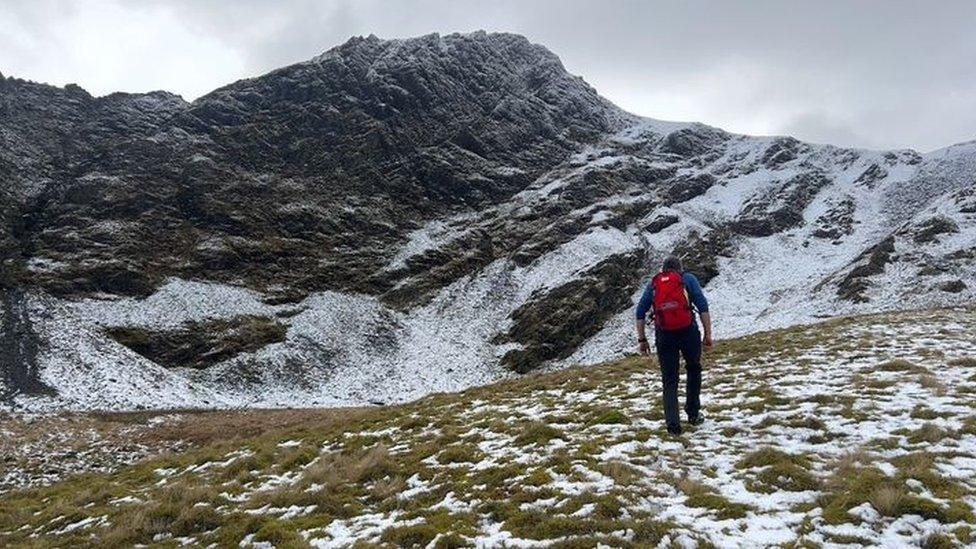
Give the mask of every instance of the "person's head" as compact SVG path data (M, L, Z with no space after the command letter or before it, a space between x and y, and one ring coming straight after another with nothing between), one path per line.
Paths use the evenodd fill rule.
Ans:
M662 271L673 271L682 272L683 268L681 260L675 256L670 256L665 259L662 267Z

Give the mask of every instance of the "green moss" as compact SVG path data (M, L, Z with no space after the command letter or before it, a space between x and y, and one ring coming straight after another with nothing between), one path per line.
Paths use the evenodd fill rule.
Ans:
M756 477L755 482L746 484L749 490L770 493L780 490L793 491L810 491L820 489L820 484L815 477L806 470L790 462L779 462L764 468Z
M743 469L787 463L808 469L810 465L809 459L803 456L786 453L774 448L769 447L765 447L756 450L748 454L737 463L736 466Z
M237 547L244 538L251 534L256 534L262 527L266 523L274 519L261 515L256 515L237 512L225 516L224 524L209 538L220 547Z
M463 463L473 463L481 460L483 455L476 446L469 444L457 444L446 448L438 454L437 461L442 464Z
M875 369L879 371L889 372L910 373L914 373L919 374L928 372L928 370L909 361L901 359L897 359L884 362L878 365Z
M956 547L955 540L951 536L941 533L935 533L929 535L922 541L921 546L922 549L952 549Z
M935 443L940 441L947 436L947 432L936 424L930 423L925 423L919 429L906 433L909 444Z
M960 542L967 545L973 543L976 539L973 534L973 527L968 525L964 525L956 528L953 531L954 534L959 541Z
M272 519L265 523L256 533L254 539L257 541L264 541L272 544L277 548L290 548L309 547L309 545L292 527L283 521L275 519Z
M947 522L945 509L936 502L929 499L918 496L908 495L902 501L895 512L894 516L909 515L917 515L927 519L934 519L943 522Z
M224 518L209 505L193 505L188 507L183 508L170 527L170 531L176 536L186 536L194 533L212 530L222 525Z
M434 545L434 549L457 549L469 547L474 547L465 538L455 533L449 533L440 535Z
M295 448L289 450L279 461L279 466L281 470L288 471L305 466L319 456L319 449L313 445L307 444L303 444Z
M976 357L962 357L960 358L952 359L947 362L948 365L957 367L966 368L976 368Z
M386 542L390 543L397 547L410 548L417 548L426 547L439 533L436 528L428 524L421 523L415 525L395 527L389 528L383 532L381 539Z
M531 421L523 425L518 436L514 440L515 444L519 446L525 446L533 444L544 445L554 439L566 439L566 435L561 431L541 422L535 421Z
M915 406L910 415L911 418L916 419L930 420L937 419L941 415L931 409L923 405Z
M628 424L630 421L624 413L618 410L606 410L596 415L589 423L591 425Z
M634 531L634 536L633 541L641 546L655 547L673 528L673 524L650 519L636 521L629 525L630 529Z
M519 537L537 540L542 540L558 538L569 536L586 536L604 532L611 532L621 527L617 521L563 516L555 516L539 511L518 511L504 522L504 528Z
M818 499L823 511L822 515L826 524L840 524L855 521L854 517L849 514L848 510L866 502L873 493L888 482L888 477L881 471L874 467L865 467L849 466L835 471L827 486L828 490Z
M743 518L752 509L747 505L733 502L718 494L710 493L700 493L687 497L685 504L690 507L706 508L715 511L717 517L721 520Z
M543 468L536 468L524 479L523 484L530 486L535 486L537 487L547 485L553 480L551 475Z

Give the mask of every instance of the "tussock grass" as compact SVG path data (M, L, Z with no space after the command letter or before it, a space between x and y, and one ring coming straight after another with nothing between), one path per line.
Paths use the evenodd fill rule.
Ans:
M104 534L107 545L120 546L150 542L157 534L171 534L177 536L183 536L215 529L223 523L223 519L214 509L229 502L218 495L218 491L214 486L192 485L181 483L175 483L160 491L156 500L146 505L139 505L126 508Z
M809 468L810 462L808 458L804 456L786 453L771 447L763 447L752 452L743 457L737 464L737 467L742 468L762 467L785 463L793 464L799 467Z
M426 524L418 524L414 525L389 528L383 532L381 539L386 542L390 543L397 547L410 548L419 548L426 547L438 534L437 529L430 525Z
M752 508L747 505L733 502L718 494L710 493L689 496L686 501L686 506L704 508L714 511L719 520L735 519L745 517Z
M379 480L396 474L397 467L385 445L379 444L371 448L348 454L327 454L306 469L302 479L305 484L315 484L327 487L335 487L343 484L360 483Z
M663 443L658 393L634 391L633 386L658 379L653 361L630 358L615 364L530 376L454 395L436 395L411 404L353 412L273 428L266 423L246 440L215 438L205 448L135 466L111 477L93 475L85 492L80 481L0 498L0 545L87 546L94 533L102 546L121 547L152 543L153 536L187 536L193 546L237 547L246 536L281 547L302 547L336 520L397 512L398 522L357 547L460 547L491 523L525 539L560 547L655 547L669 534L673 543L679 533L707 548L700 525L729 520L722 533L735 537L755 509L723 496L730 478L755 493L817 491L791 511L808 514L795 524L792 546L805 547L802 535L815 533L826 542L837 541L823 525L859 522L847 510L867 502L887 519L914 513L952 526L951 538L967 544L973 533L958 525L976 522L966 502L976 488L971 481L940 475L945 460L968 455L962 436L976 435L976 417L958 413L959 407L909 406L914 424L903 413L893 418L918 429L881 433L867 444L852 422L888 413L886 395L895 383L910 385L911 397L940 388L922 370L946 360L935 353L905 352L911 361L891 361L856 378L866 392L843 391L797 398L807 368L818 367L818 358L839 351L861 354L860 363L889 351L864 344L853 331L850 338L824 338L823 334L845 325L841 322L764 334L718 346L708 359L726 361L705 386L734 397L709 409L709 421L715 423L678 442ZM739 428L762 418L742 419L751 412L771 412L762 424L789 433L790 440L825 446L801 455L780 448L751 446L770 435ZM657 520L650 510L661 500L693 507L703 520L673 524ZM44 534L89 516L104 516L112 523L53 539ZM472 506L471 513L437 507L449 495ZM866 446L829 463L823 463L848 441ZM721 447L722 461L682 460L710 452L716 442ZM222 466L212 465L244 447L253 453ZM600 457L611 445L626 444L619 457L608 461ZM111 500L136 493L145 503L112 505ZM896 471L889 476L874 463L888 455ZM178 470L160 487L157 468ZM541 422L519 414L530 407L540 411ZM216 436L217 429L199 429L201 440ZM946 399L958 403L963 397L956 386ZM285 509L301 507L299 515L280 518ZM600 492L569 489L576 482ZM221 494L242 495L243 502L230 501ZM755 367L765 363L762 379L756 379ZM239 424L249 428L261 425L254 419ZM948 434L938 427L963 425ZM875 325L866 321L863 332L870 333ZM900 322L884 316L885 327ZM399 498L410 483L411 496ZM23 523L31 529L10 533ZM901 456L906 438L913 442Z
M960 430L960 434L971 435L976 436L976 416L972 416L965 419L962 426Z
M934 375L930 374L923 374L918 377L919 385L932 391L937 396L943 396L948 393L948 388L943 382Z
M755 482L746 485L750 490L769 493L781 490L797 492L819 490L820 482L807 470L789 462L780 462L764 468L756 477Z
M523 482L525 485L539 487L548 485L552 481L553 477L543 468L536 468L525 478Z
M946 430L931 422L924 424L916 430L905 433L910 444L933 443L939 442L949 434Z
M733 502L727 498L719 494L711 487L695 479L685 477L675 481L675 487L686 495L685 506L703 508L713 511L720 520L743 518L752 508L747 505Z
M908 496L908 492L904 485L886 483L875 487L868 497L868 501L877 512L884 516L897 516L898 512L902 507L904 501Z
M633 484L642 477L642 473L634 467L622 461L612 461L598 465L598 470L603 474L613 479L616 484L624 486L629 486Z
M456 444L446 448L438 454L437 461L442 464L467 463L474 463L480 460L483 455L477 446L470 444Z
M914 408L910 414L910 417L914 419L931 420L939 418L940 414L928 407L923 405L919 405Z
M630 422L629 418L622 412L618 410L605 410L596 412L593 418L587 423L591 425L602 425L625 424L631 423Z
M963 357L949 360L947 363L948 365L956 367L969 368L976 368L976 356L971 357L967 356L968 357Z
M887 372L910 373L922 375L930 373L927 369L921 366L915 364L907 360L901 359L894 359L882 363L877 366L875 370Z
M538 421L531 421L524 424L514 442L519 446L525 446L534 444L543 445L554 439L567 439L566 435L560 430Z
M687 477L683 477L675 481L675 487L687 496L692 496L713 493L715 489L713 489L701 481Z
M935 533L929 535L922 541L921 546L922 549L952 549L957 547L956 540L952 537L943 533Z
M271 519L264 523L261 527L255 534L255 541L268 543L277 548L287 548L291 549L306 548L310 546L292 526L283 521L275 519Z

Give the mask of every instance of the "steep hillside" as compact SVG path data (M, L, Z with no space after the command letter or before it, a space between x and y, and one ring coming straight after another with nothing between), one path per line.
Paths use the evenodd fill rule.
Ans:
M163 92L93 98L75 85L60 89L10 78L0 79L0 172L10 181L0 219L8 227L1 242L0 407L33 410L328 405L407 401L432 392L459 390L537 369L606 361L632 348L630 309L643 283L665 255L676 251L703 281L712 303L719 338L845 314L972 303L976 283L976 141L933 152L859 150L803 143L791 138L738 136L703 124L660 122L624 113L564 69L554 54L515 35L476 33L400 40L356 38L314 59L224 87L190 104Z
M723 342L706 358L704 403L707 421L676 438L663 431L657 367L650 360L631 358L601 366L534 375L453 395L435 395L411 404L310 417L304 423L282 418L287 425L250 439L207 443L185 452L0 497L0 544L43 546L219 545L270 544L279 547L522 547L783 546L814 547L843 544L943 547L975 543L976 477L976 310L959 308L860 317L764 333ZM203 415L185 422L188 433L242 431L247 422Z

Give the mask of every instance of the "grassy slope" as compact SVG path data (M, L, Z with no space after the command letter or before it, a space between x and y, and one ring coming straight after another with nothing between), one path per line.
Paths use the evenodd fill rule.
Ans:
M563 547L592 547L598 540L613 546L649 546L685 542L726 547L752 543L810 546L834 542L947 544L972 542L976 496L976 314L973 310L946 310L863 317L767 333L722 343L706 360L705 405L709 421L676 440L663 433L656 366L641 358L529 377L451 395L436 395L408 405L359 411L324 421L278 429L246 440L218 441L180 454L140 463L111 475L91 475L0 498L0 545L120 546L157 541L160 545L267 542L279 547L326 546L397 546L534 545L545 539Z

